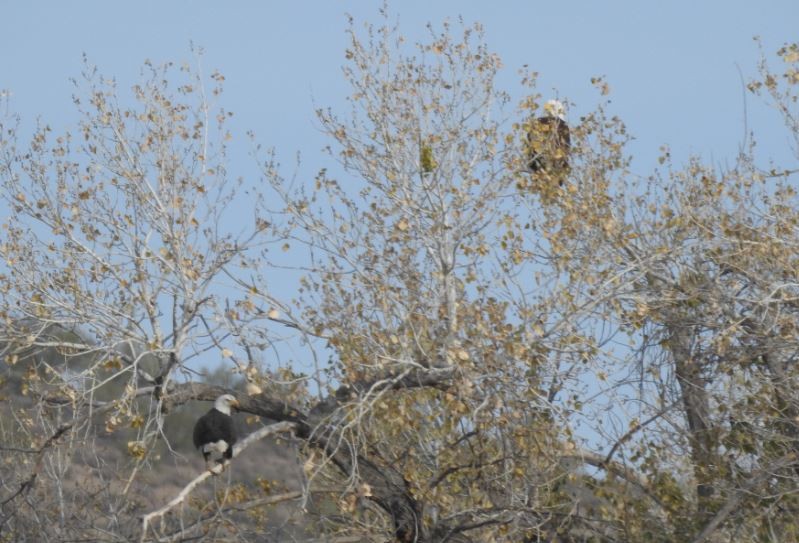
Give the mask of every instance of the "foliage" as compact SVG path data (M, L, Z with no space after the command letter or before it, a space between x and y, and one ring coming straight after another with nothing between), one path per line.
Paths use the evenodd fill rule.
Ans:
M2 537L21 540L97 538L140 541L195 537L209 541L279 536L265 528L272 507L299 494L267 479L257 461L204 494L187 485L188 508L157 511L163 522L141 525L141 516L158 505L143 502L188 434L165 417L189 427L199 401L233 389L223 375L232 375L249 427L276 421L290 422L295 434L285 452L300 474L301 499L287 521L293 538L308 537L304 524L333 541L771 541L796 539L799 407L796 401L797 245L795 170L757 167L752 140L728 170L709 167L698 156L682 167L665 155L658 170L645 179L631 173L627 128L609 109L607 82L594 77L600 103L570 123L572 146L563 184L541 182L526 171L530 122L541 107L534 73L520 74L526 96L517 106L495 83L502 61L486 46L480 25L430 27L426 43L408 44L391 24L359 30L351 23L344 75L352 89L349 112L316 111L340 170L321 170L310 184L287 183L271 153L256 146L263 176L257 183L228 177L226 112L209 105L221 96L224 77L216 72L207 80L186 68L145 66L144 82L133 88L132 107L114 84L87 67L84 90L74 101L84 117L77 135L53 136L47 125L39 127L28 146L20 146L13 117L2 125L0 177L11 216L3 226L0 313L9 415L0 452L15 471L3 472L0 518ZM779 50L785 73L777 75L764 60L748 89L774 103L799 148L796 104L799 45ZM271 247L292 251L299 285L297 299L287 300L269 287L280 266ZM295 334L289 345L307 355L312 375L281 359L267 366L263 352L281 342L287 330ZM215 377L203 378L197 364L216 357L223 361ZM97 494L64 492L74 481L90 481ZM123 436L116 449L103 446L103 435Z

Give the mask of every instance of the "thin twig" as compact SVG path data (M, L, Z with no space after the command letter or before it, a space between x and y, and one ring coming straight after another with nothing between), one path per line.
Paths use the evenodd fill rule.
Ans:
M733 489L730 496L726 502L709 521L692 541L692 543L702 543L708 539L717 529L738 507L747 494L751 492L754 488L773 476L775 472L785 468L796 462L797 456L795 452L791 452L779 458L773 463L756 473L741 485L737 488Z
M292 491L281 494L269 496L252 500L242 503L234 503L221 508L218 512L202 517L189 526L183 527L175 532L164 537L165 541L170 541L178 539L185 540L186 535L214 519L218 513L233 511L244 512L259 507L276 504L300 498L302 495L302 491Z

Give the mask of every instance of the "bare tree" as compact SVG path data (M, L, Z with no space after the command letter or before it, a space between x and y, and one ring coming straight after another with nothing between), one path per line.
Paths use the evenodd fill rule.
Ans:
M163 438L164 402L175 380L193 379L192 362L211 352L232 362L232 370L252 378L261 369L253 352L264 346L241 331L249 323L237 313L247 298L228 277L242 268L260 269L259 253L271 241L267 223L252 206L247 210L240 191L252 189L226 175L227 112L212 105L221 92L222 75L215 73L208 80L187 70L146 65L144 82L132 89L133 106L123 106L117 86L88 66L75 103L82 115L79 133L53 137L48 126L39 126L25 151L16 148L14 118L4 122L1 144L3 193L11 210L0 249L7 267L2 277L3 353L7 365L26 368L24 391L33 410L16 420L15 429L31 451L17 465L14 476L4 477L3 525L14 531L22 507L41 525L58 526L38 537L68 539L81 521L125 539L134 501L131 491L141 471L148 469L157 442ZM48 474L49 483L61 485L75 448L85 444L82 454L90 456L97 429L108 433L127 428L129 460L112 481L99 482L90 522L62 496L61 524L51 522L49 507L38 511L40 502L49 504L49 484L33 492L48 466L59 459L61 472ZM83 459L101 467L105 458ZM176 89L167 81L183 78Z
M257 150L263 177L253 184L227 174L227 112L216 107L224 77L151 64L130 98L89 67L75 101L84 118L76 135L55 136L41 125L26 148L16 142L15 118L0 126L0 177L10 212L0 247L6 265L0 278L3 368L14 400L2 409L0 531L18 541L102 540L111 541L249 540L451 542L484 541L775 541L796 539L797 425L796 383L795 170L757 167L753 147L744 147L734 168L719 172L696 159L682 168L669 163L646 180L630 173L626 126L602 104L570 121L571 145L567 177L556 180L527 171L527 133L542 101L532 73L520 75L526 95L516 107L495 82L502 62L486 45L480 25L430 26L426 42L409 45L385 13L382 26L350 27L344 74L351 87L351 112L316 111L340 171L321 170L311 183L288 183L271 153ZM254 428L237 449L234 465L254 456L258 440L280 433L297 474L297 488L281 488L263 478L263 458L227 479L196 471L158 493L181 453L167 421L222 393L235 393ZM790 135L796 137L797 45L779 51L787 69L777 77L764 62L751 90L766 93L781 112ZM300 292L293 301L269 289L277 265L272 247L292 252ZM267 365L264 352L289 331L312 372L281 360ZM197 364L215 358L239 381L228 387L205 382ZM288 501L292 507L279 526L270 521L274 506ZM593 79L602 97L609 90L603 80Z

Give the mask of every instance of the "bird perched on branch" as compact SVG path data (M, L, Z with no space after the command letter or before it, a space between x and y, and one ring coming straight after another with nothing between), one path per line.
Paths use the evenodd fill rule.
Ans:
M527 135L529 148L529 171L538 176L545 176L558 181L558 185L562 186L565 179L569 172L570 130L566 122L564 105L559 100L550 100L545 103L544 108L545 115L534 119Z
M214 403L214 407L196 421L193 433L193 441L196 448L202 452L208 470L214 473L213 468L209 464L212 453L220 453L221 457L215 461L222 466L222 472L232 457L233 447L236 441L236 434L231 413L231 409L239 408L239 403L235 397L227 393L217 398Z

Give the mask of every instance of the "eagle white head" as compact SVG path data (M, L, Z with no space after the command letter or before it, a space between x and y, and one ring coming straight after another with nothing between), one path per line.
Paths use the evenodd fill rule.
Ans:
M217 410L227 415L231 415L231 408L236 407L234 408L239 408L239 403L235 397L229 394L224 395L220 396L215 400L214 407Z
M565 122L566 121L565 114L565 108L563 103L557 100L553 99L546 102L543 107L544 111L550 116L555 117Z

